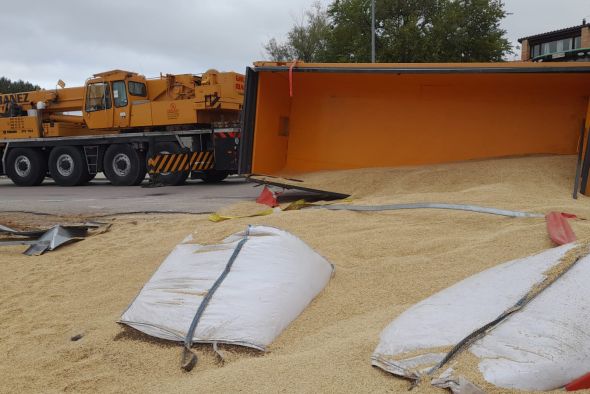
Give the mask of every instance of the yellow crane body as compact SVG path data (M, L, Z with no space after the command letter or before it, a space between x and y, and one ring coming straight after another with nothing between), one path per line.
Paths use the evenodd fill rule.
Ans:
M13 139L91 135L109 133L120 133L138 128L151 129L164 126L224 123L237 123L242 104L244 91L244 77L238 73L209 71L200 77L189 74L179 75L164 75L155 79L148 79L136 73L119 70L107 72L96 74L82 87L35 91L15 94L0 94L0 114L7 114L11 107L17 107L18 116L10 116L0 117L0 139ZM67 115L68 112L80 112L80 115Z

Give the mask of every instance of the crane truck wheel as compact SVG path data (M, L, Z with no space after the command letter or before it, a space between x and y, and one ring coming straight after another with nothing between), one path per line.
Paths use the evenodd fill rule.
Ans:
M62 146L53 148L49 156L49 171L51 176L58 185L63 186L76 186L87 182L89 177L86 160L83 152L81 148L74 146Z
M145 154L135 149L129 144L114 144L108 147L104 156L103 170L105 175L112 185L119 186L135 186L140 184L144 179L147 171Z
M47 162L45 156L42 151L28 148L16 148L10 150L7 155L6 162L6 174L17 186L39 186L43 181L47 172Z
M211 170L207 171L206 171L201 175L200 176L201 180L205 183L218 183L223 181L229 175L227 171Z
M166 185L174 186L178 186L184 184L190 172L164 172L159 174L158 175L158 180ZM156 143L155 148L157 153L162 154L173 154L181 152L181 148L179 144L175 142L168 142L165 141Z

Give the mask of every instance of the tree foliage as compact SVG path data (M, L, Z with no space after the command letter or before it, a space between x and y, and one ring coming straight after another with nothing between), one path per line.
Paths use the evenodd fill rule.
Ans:
M452 62L501 61L505 55L511 53L511 46L500 23L507 15L503 0L376 0L376 57L378 62ZM307 12L305 20L292 28L285 42L280 43L273 37L265 47L270 58L276 61L297 59L311 62L369 62L371 57L371 0L334 0L325 10L318 3Z
M11 81L10 79L4 77L0 77L0 93L15 93L33 91L41 89L39 86L26 82L22 80L15 81Z
M325 60L330 30L329 22L327 14L319 2L313 4L312 8L306 11L302 21L297 23L288 33L286 42L280 43L273 37L265 46L265 50L274 61L284 61L294 59L302 60L308 62Z

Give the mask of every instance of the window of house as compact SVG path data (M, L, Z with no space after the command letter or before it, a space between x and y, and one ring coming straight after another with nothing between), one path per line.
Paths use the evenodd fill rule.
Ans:
M531 53L532 57L535 57L550 54L564 52L580 48L581 44L581 38L580 36L574 37L557 40L552 41L539 44L532 46Z
M115 107L123 107L127 106L127 102L128 103L126 90L125 83L124 81L116 81L114 82L113 83L113 95Z
M143 83L131 81L130 80L128 84L129 86L129 93L134 96L146 97L147 96L147 92L146 85Z
M572 49L572 40L571 38L567 38L567 39L558 40L557 43L557 47L556 52L561 52L568 51Z
M112 107L109 83L100 82L87 85L86 107L85 108L86 112L100 111L101 110L109 109Z

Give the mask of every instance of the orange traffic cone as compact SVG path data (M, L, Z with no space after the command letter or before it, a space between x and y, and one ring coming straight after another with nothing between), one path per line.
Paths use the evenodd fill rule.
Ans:
M278 203L276 194L270 190L266 185L263 189L256 201L257 203L266 205L274 208L278 206L279 205Z
M566 391L575 391L585 389L590 389L590 373L587 374L575 380L569 384L565 386Z

